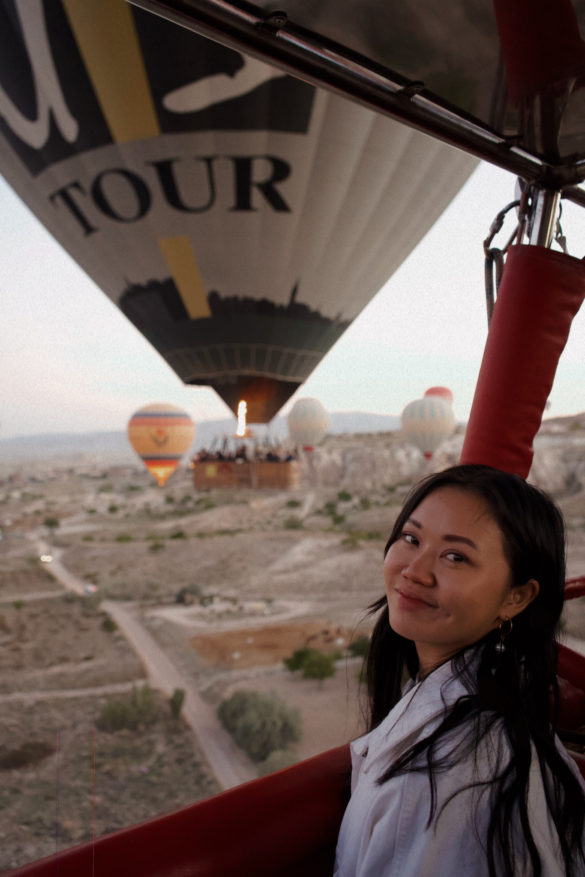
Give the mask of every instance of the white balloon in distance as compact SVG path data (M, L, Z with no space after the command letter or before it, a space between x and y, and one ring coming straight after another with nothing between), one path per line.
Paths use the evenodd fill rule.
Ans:
M455 416L451 404L444 399L437 396L430 395L411 402L404 408L401 416L402 432L406 439L419 448L426 459L431 459L434 452L444 440L454 433L456 425Z
M287 420L290 437L295 444L310 450L324 438L329 428L330 422L330 415L318 399L310 397L306 397L297 400L288 415Z
M248 422L266 422L272 418L436 221L478 163L474 158L334 94L319 89L122 1L31 3L7 3L15 22L1 37L10 42L10 51L0 52L0 97L4 126L0 131L0 171L37 217L187 384L210 384L235 413L240 399L248 403Z

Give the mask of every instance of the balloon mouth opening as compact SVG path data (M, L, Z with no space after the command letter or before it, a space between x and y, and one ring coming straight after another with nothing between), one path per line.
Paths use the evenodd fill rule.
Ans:
M278 412L298 388L301 382L295 381L286 381L271 377L249 375L249 376L235 376L230 380L215 380L210 383L213 388L237 417L241 403L245 402L246 408L246 423L268 423Z

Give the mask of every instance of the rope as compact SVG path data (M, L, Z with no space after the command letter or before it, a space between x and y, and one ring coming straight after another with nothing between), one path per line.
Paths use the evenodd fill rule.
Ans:
M483 243L485 258L484 268L487 320L489 328L492 318L495 299L495 293L499 287L503 272L505 254L515 237L521 225L521 219L516 226L513 233L503 248L490 247L495 235L501 230L508 211L521 205L519 199L510 203L497 214L490 227L488 236Z

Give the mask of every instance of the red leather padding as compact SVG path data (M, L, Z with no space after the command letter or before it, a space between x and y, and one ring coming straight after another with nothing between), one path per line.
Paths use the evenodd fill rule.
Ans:
M335 848L339 827L348 798L351 763L348 746L342 746L267 777L250 782L178 811L98 839L94 845L88 843L27 865L10 873L15 877L131 877L303 877L328 877L332 874Z
M585 265L581 260L543 247L527 246L513 246L509 251L491 322L461 456L461 463L480 463L527 477L533 459L533 440L539 428L546 403L551 390L559 358L567 341L572 321L585 296Z
M559 645L557 668L558 676L567 680L585 692L585 656L582 655L563 645Z
M578 597L585 596L585 575L571 578L565 580L564 601L574 599Z
M560 705L558 721L559 728L577 730L585 726L585 657L570 649L561 645L559 650L557 670L559 683L560 697Z
M514 102L534 97L557 86L558 93L562 93L567 80L585 74L585 45L580 36L576 14L570 0L493 0L509 94Z

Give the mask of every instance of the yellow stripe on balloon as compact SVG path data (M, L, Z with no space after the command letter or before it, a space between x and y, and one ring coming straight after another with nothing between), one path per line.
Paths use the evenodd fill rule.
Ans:
M211 316L211 314L202 280L194 253L188 235L159 239L158 243L174 281L176 287L191 319L206 318Z
M137 35L130 7L124 0L62 0L80 52L100 106L114 141L118 143L158 136L160 131Z

